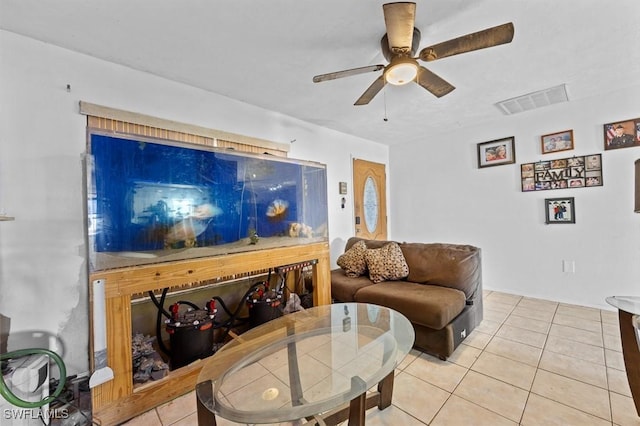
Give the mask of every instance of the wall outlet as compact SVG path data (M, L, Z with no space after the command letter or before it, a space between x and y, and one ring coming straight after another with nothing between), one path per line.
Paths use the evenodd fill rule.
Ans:
M463 340L466 336L466 329L463 329L460 333L460 336Z
M562 263L562 271L566 273L575 273L575 261L573 260L563 260Z

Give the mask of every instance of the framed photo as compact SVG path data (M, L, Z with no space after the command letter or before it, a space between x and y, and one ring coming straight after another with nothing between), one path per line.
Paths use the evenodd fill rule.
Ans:
M574 188L603 186L602 173L602 154L591 154L593 155L579 156L521 164L521 178L522 192Z
M640 146L640 118L606 124L604 126L604 146L605 150L624 148L636 146Z
M570 150L574 149L573 130L565 130L565 131L544 135L541 138L542 154L554 153L555 152Z
M546 224L554 224L575 223L575 205L573 197L568 197L564 198L557 198L545 199Z
M515 137L510 137L477 144L478 162L478 168L481 168L515 163Z

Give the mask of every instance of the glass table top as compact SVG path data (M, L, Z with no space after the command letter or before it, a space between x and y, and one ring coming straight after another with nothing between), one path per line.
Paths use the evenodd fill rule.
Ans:
M640 315L640 296L612 296L605 299L608 304L621 310L635 315Z
M396 311L376 305L348 303L320 306L287 315L250 330L224 346L206 361L199 375L196 393L199 400L208 410L229 420L242 423L272 423L299 419L328 411L364 393L390 374L412 348L415 337L413 327L406 317Z

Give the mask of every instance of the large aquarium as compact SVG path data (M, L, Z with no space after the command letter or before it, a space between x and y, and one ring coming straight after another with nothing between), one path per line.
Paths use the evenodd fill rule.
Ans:
M259 155L189 144L96 133L90 133L87 159L88 229L91 270L98 270L311 243L328 240L326 167L318 163L293 160L265 154Z

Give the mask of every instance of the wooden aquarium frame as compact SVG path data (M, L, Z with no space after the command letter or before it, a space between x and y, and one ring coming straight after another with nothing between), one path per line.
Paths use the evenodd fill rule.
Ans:
M98 279L105 280L107 363L114 373L114 379L97 386L91 390L93 417L104 425L119 424L179 396L194 390L203 362L197 361L172 371L162 379L133 387L131 300L134 296L151 291L160 291L166 288L188 287L196 283L305 261L318 260L312 268L314 305L329 304L331 300L330 277L330 254L328 241L309 244L261 250L162 263L119 268L93 272L89 274L90 283ZM266 153L286 159L290 145L164 119L135 112L125 111L80 101L79 113L87 116L87 129L111 132L115 134L136 135L220 148L227 148L250 153Z
M167 377L133 388L131 300L133 295L175 287L180 287L207 280L306 261L317 260L312 270L314 305L330 304L331 300L330 275L330 254L328 242L310 244L171 262L99 271L90 274L90 282L100 279L105 280L106 316L106 333L108 350L107 363L114 373L114 379L93 388L91 393L93 416L103 424L118 424L195 389L196 381L203 364L200 360L170 372Z

